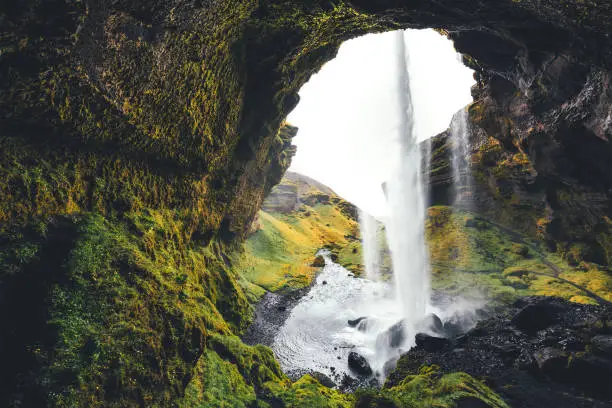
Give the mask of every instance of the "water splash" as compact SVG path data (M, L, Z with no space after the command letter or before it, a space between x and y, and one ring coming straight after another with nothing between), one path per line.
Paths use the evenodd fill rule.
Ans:
M400 121L398 129L398 145L396 161L396 170L386 187L390 213L387 223L387 235L392 257L396 293L401 309L407 341L412 341L417 325L425 316L430 294L429 268L424 233L425 218L424 197L421 162L421 153L414 130L414 117L407 66L407 54L402 30L397 33L397 56L399 84L398 113Z
M380 277L380 250L381 250L378 236L379 226L378 221L371 215L363 211L360 211L359 218L362 241L363 257L366 277L371 280L378 281Z
M473 184L471 169L471 157L470 130L467 109L463 109L455 114L451 122L450 133L452 144L452 172L455 195L454 206L458 207L467 208L471 207Z

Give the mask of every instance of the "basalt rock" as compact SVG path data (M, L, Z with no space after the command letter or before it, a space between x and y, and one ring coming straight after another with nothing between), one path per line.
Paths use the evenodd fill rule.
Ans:
M363 321L367 319L367 317L363 316L356 319L350 320L348 320L348 325L351 327L356 327Z
M430 313L425 317L421 323L423 327L441 335L445 333L445 327L441 319L434 313Z
M519 329L529 333L535 332L548 327L556 321L561 310L561 308L552 302L535 302L529 304L519 311L512 319L511 323Z
M599 335L592 338L591 341L592 346L595 353L612 359L612 335Z
M404 321L402 320L393 325L388 329L378 335L376 340L376 344L385 347L397 348L404 342L405 338Z
M350 369L358 375L363 376L369 376L372 374L372 370L369 364L365 358L361 355L356 352L351 351L348 356L348 365Z
M398 384L408 373L416 373L423 364L434 364L440 366L443 372L463 371L473 376L487 378L487 383L512 406L530 407L547 406L572 407L604 407L612 403L612 394L607 380L612 374L612 359L596 351L594 344L600 344L606 335L609 306L580 305L555 298L528 298L519 300L507 310L496 313L478 323L476 328L457 338L452 345L436 348L416 347L401 356L397 364L397 368L389 375L386 387ZM529 331L520 330L513 325L518 316L524 315L526 308L533 310L555 310L556 318L545 325L529 325Z
M417 333L415 337L415 342L417 347L430 352L434 352L439 351L450 346L452 342L448 339L441 337L432 336L428 334L424 333Z

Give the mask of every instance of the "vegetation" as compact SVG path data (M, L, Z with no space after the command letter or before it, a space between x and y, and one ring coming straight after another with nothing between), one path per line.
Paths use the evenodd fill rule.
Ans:
M236 254L265 198L290 164L294 129L283 120L297 102L297 91L336 51L341 42L357 35L400 26L386 11L359 11L343 1L216 1L170 2L23 0L0 9L0 267L0 385L1 406L116 407L147 406L347 406L354 398L323 387L308 375L292 384L280 371L268 348L244 346L238 338L251 319L251 304L264 290L303 287L312 279L314 250L329 245L341 263L359 272L360 256L354 219L346 215L347 205L330 193L316 193L297 215L263 210L260 229L252 235L242 253ZM592 301L593 294L609 299L608 272L589 261L588 249L571 240L560 242L559 258L510 239L494 227L480 231L454 229L456 213L438 226L450 234L431 247L441 266L436 273L441 286L453 291L477 276L496 291L558 293L579 301ZM434 403L449 403L453 387L483 390L461 375L442 381L428 371L385 393L384 397L403 404L415 398L431 398ZM564 3L560 25L588 25L589 33L598 31L609 7ZM505 180L527 168L524 154L505 152L491 140L492 159L504 165L482 175ZM611 219L602 218L593 232L609 263ZM433 12L416 8L408 14L394 13L402 24L417 24L418 12L430 24ZM531 227L545 230L550 220L542 207L526 218ZM523 205L512 193L496 184L497 197L512 209ZM472 259L461 252L481 236L489 247ZM501 12L529 9L530 1L495 6ZM559 190L559 199L572 208L579 195ZM445 275L456 256L467 271ZM496 139L507 137L513 124L506 120ZM554 271L554 278L542 276L543 266ZM552 21L552 13L539 19L526 13L537 21ZM592 292L572 289L567 281ZM543 13L557 7L537 7Z
M237 256L237 267L247 280L267 290L274 291L282 289L298 289L310 284L318 268L313 266L316 252L324 247L330 249L340 264L357 273L362 271L361 246L359 239L359 226L355 216L356 210L329 189L303 176L291 174L274 188L264 204L264 210L260 211L256 230L248 238L243 252Z
M357 408L394 407L411 408L430 407L455 407L461 401L469 401L474 404L476 400L482 405L498 408L508 408L505 402L483 383L464 373L440 374L438 366L423 366L418 373L406 373L404 378L399 384L389 387L385 386L382 390L361 390L357 392Z
M508 301L523 295L536 295L557 296L583 303L596 303L602 300L612 301L612 278L609 271L603 266L584 261L577 265L573 265L557 253L548 251L543 243L470 212L454 210L450 207L438 206L429 208L427 224L427 235L432 265L434 288L453 293L473 292L477 296L498 301Z

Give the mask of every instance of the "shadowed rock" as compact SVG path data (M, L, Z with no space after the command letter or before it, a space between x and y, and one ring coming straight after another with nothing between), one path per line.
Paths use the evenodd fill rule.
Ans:
M348 365L351 370L357 374L361 376L369 376L372 374L372 370L369 364L365 358L359 354L355 352L350 352L348 358Z
M597 354L610 358L612 358L612 335L600 335L595 337L590 341L593 347L593 351Z
M430 352L433 352L441 350L450 346L451 344L450 340L442 337L438 337L429 335L425 333L418 333L415 337L416 346Z
M513 318L511 322L517 328L527 333L535 332L547 328L556 322L560 309L553 303L545 301L537 302L529 304L519 311Z

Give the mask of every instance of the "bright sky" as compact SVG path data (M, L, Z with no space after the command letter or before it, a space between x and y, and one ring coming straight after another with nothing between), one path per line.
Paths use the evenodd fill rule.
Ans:
M341 46L336 58L326 64L300 91L301 101L288 118L288 122L300 128L294 142L298 147L290 170L304 174L327 185L343 197L374 215L384 215L386 211L385 198L380 185L389 178L398 122L397 113L397 65L393 32L369 35L348 41ZM471 101L470 89L474 82L471 71L462 64L450 41L432 30L407 30L405 34L409 63L410 83L415 115L415 129L420 140L436 135L448 128L452 115Z

